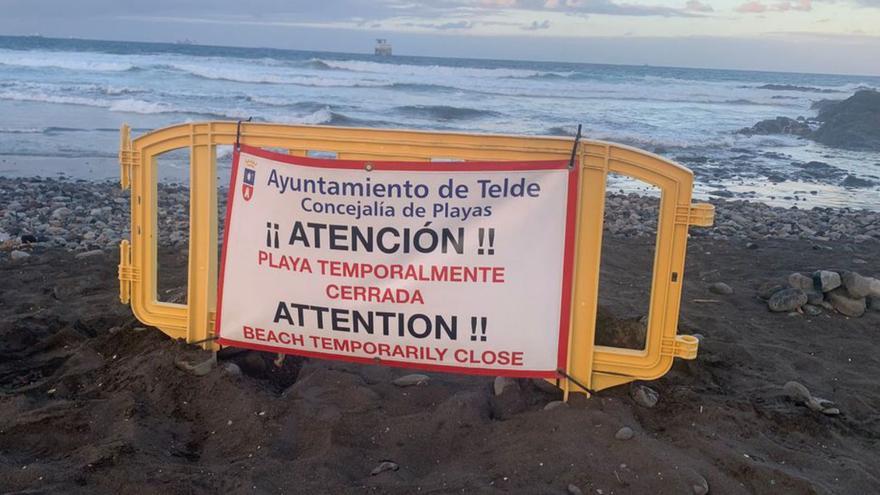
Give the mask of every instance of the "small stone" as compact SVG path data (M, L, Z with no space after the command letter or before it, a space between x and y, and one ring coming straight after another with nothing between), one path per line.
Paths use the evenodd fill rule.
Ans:
M617 431L615 435L615 439L624 441L632 439L634 436L634 432L631 427L624 426Z
M10 254L10 258L13 260L22 260L27 258L30 257L30 254L26 252L18 250L13 250Z
M707 495L709 492L709 488L708 481L702 476L695 472L691 470L691 473L689 473L689 479L694 495Z
M241 368L235 363L228 362L224 363L222 367L224 371L231 375L238 376L236 375L241 375Z
M817 397L811 397L806 403L807 407L816 412L832 416L840 415L840 411L833 402Z
M802 403L808 402L812 396L809 390L803 385L795 381L789 381L784 385L783 390L788 397L797 402Z
M823 292L829 292L841 286L842 283L840 274L836 272L827 270L820 270L813 273L814 284Z
M746 248L749 249L754 250L759 248L758 244L752 242L748 242L746 245Z
M389 471L396 471L399 469L399 465L397 463L390 461L383 461L370 472L371 476L375 476L384 472Z
M202 362L194 364L189 363L183 360L176 360L175 365L180 369L196 376L204 376L210 373L210 372L216 364L216 358L213 354L210 358Z
M788 279L789 287L799 289L806 291L814 288L814 282L812 278L796 272L789 275Z
M567 488L567 493L570 495L583 495L583 493L581 489L577 486L573 484L569 484Z
M806 294L800 289L791 288L778 291L771 296L768 301L768 306L771 311L778 312L787 312L795 310L806 304L808 299Z
M558 400L557 401L553 401L549 402L544 406L543 410L548 411L563 407L566 407L567 405L564 401Z
M860 298L852 298L845 288L841 287L828 293L828 299L835 310L844 315L851 317L860 317L866 312L866 300L864 297Z
M71 214L72 210L66 207L60 207L52 212L51 217L57 219L61 219L65 218Z
M872 284L873 279L869 277L865 277L855 272L849 271L844 273L841 277L843 286L844 286L851 297L856 299L865 297L871 294Z
M813 289L809 289L804 291L807 296L807 303L812 305L817 306L821 305L824 300L824 294L817 290Z
M716 282L709 287L709 291L716 294L723 295L730 295L734 293L734 289L728 285L722 282Z
M493 386L495 396L501 395L507 387L517 385L514 379L507 377L502 377L500 376L495 378Z
M809 316L819 316L823 313L821 308L817 306L811 304L807 304L802 307L805 314Z
M427 375L419 374L410 374L395 379L392 383L397 386L401 387L416 386L424 385L429 381L429 377Z
M786 288L781 284L777 282L770 281L762 284L758 287L758 295L761 299L768 300L774 294Z
M103 250L91 250L85 252L79 253L74 257L77 259L85 259L94 257L99 256L103 254Z
M639 405L643 407L650 408L654 407L657 403L659 399L659 394L654 390L644 385L638 384L633 384L630 390L630 394L633 400Z

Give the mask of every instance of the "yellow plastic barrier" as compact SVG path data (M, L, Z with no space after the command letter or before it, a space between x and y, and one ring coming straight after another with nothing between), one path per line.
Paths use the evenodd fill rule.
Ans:
M576 151L582 168L580 183L569 364L566 373L570 378L556 382L566 392L588 393L635 380L653 380L667 373L674 358L695 359L698 343L694 336L676 335L688 231L689 226L712 226L715 208L708 204L691 204L693 173L684 167L644 151L608 142L581 140ZM131 188L131 239L120 242L120 301L130 305L136 317L146 325L155 326L170 336L210 347L213 334L216 303L218 234L216 146L235 144L237 122L200 122L171 126L131 139L129 126L122 126L119 157L122 189ZM594 345L607 174L616 172L658 187L661 193L645 349L635 350ZM569 159L573 140L559 137L518 136L248 123L242 123L240 134L243 145L287 149L290 154L304 156L310 151L334 152L339 159L403 161L456 160L473 161L544 160ZM168 151L188 148L190 156L190 209L187 304L160 303L157 298L157 156Z

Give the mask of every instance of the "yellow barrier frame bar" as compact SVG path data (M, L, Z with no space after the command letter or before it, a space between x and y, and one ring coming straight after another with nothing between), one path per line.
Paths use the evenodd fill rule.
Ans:
M637 380L652 380L668 372L674 358L694 359L699 343L691 336L676 334L689 226L712 226L715 207L707 204L691 204L693 172L673 162L642 150L607 142L582 139L576 151L582 171L578 202L578 221L568 375L575 380L562 379L559 385L564 391L586 393ZM131 239L120 242L120 300L130 305L136 317L145 324L159 328L169 336L203 343L213 335L216 301L218 233L216 146L235 144L237 122L213 121L176 125L150 132L132 140L129 126L122 126L119 158L122 189L131 188ZM616 172L658 187L661 194L645 349L635 350L598 346L594 344L607 174ZM252 146L284 149L297 156L313 151L334 151L339 159L364 160L423 161L447 159L470 161L548 160L569 159L573 140L567 138L476 134L253 123L241 123L241 142ZM157 300L157 157L175 149L190 149L190 218L187 304L174 304Z

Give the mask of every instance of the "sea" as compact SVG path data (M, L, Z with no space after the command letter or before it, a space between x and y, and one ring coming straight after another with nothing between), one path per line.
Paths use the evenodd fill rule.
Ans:
M580 123L585 137L623 143L654 152L685 165L695 172L697 197L743 199L781 206L880 209L880 153L840 150L791 136L746 136L735 131L772 117L815 117L817 101L845 99L861 88L880 88L880 77L642 66L398 56L271 49L27 37L0 37L0 175L68 177L72 179L109 180L118 177L117 154L120 126L127 122L137 134L172 124L191 121L252 119L265 122L540 135L572 135ZM173 157L159 163L162 180L186 181L187 160ZM221 149L217 160L221 180L228 180L231 150ZM610 187L626 192L640 191L640 185L615 176Z

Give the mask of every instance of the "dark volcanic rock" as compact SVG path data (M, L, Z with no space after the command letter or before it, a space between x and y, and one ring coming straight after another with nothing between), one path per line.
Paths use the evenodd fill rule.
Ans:
M778 312L786 312L795 310L806 304L808 300L807 295L800 289L791 288L778 291L771 296L768 301L768 306L771 311Z
M757 88L759 89L764 89L780 91L812 92L813 93L835 93L836 91L831 89L806 86L801 86L786 84L765 84Z
M837 103L828 103L822 106L816 119L823 123L811 136L815 141L830 146L851 149L880 151L880 92L872 90L857 91L852 97Z
M872 181L865 179L860 178L852 175L847 175L840 183L841 186L851 188L861 188L872 187L877 184Z
M786 117L777 117L774 119L770 119L759 122L750 128L743 128L737 133L751 135L760 135L787 134L805 137L811 134L812 130L807 123Z

